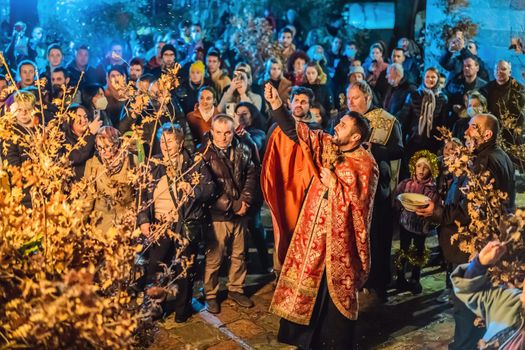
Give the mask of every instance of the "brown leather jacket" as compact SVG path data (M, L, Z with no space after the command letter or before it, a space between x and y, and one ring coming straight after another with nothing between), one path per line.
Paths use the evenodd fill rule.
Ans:
M216 185L216 191L217 195L216 199L212 201L210 213L214 221L228 221L236 217L235 213L240 209L243 201L250 205L254 204L257 199L260 171L252 159L252 153L249 147L235 138L225 154L210 141L203 156L205 161L209 167Z

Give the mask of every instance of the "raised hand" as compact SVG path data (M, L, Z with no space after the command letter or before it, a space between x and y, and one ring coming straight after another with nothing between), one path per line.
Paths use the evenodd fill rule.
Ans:
M498 241L491 241L481 250L478 256L480 263L485 266L490 266L496 264L500 259L506 252L507 250L506 246L502 243Z
M279 95L277 90L271 83L267 83L265 86L264 96L266 100L270 105L273 110L277 109L282 105L282 101Z

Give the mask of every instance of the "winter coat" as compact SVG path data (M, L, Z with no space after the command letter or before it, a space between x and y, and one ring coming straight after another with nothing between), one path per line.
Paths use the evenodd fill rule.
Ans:
M460 264L466 262L469 256L464 252L460 251L457 239L452 245L451 238L457 231L457 221L463 226L469 225L470 220L468 213L466 197L460 189L467 184L468 180L464 175L459 177L454 177L446 198L444 204L436 207L430 221L440 224L441 232L440 230L439 242L446 260L452 263ZM504 212L512 213L515 209L515 190L514 167L508 155L493 140L480 145L475 152L475 157L473 163L473 167L476 174L481 174L487 170L494 180L494 188L502 191L508 193L508 200L503 203Z
M405 193L416 193L424 195L430 198L434 203L438 203L439 197L435 181L431 178L422 182L416 181L415 176L411 178L403 180L397 187L394 196L395 197L400 194ZM395 204L400 209L401 213L400 218L400 224L407 230L415 234L428 235L432 233L432 227L431 223L418 216L418 215L403 208L400 204Z
M521 84L517 82L514 78L510 78L508 82L502 85L499 85L496 80L491 81L484 86L481 90L481 93L487 98L488 108L489 112L496 116L500 121L507 112L512 117L517 118L516 127L523 129L525 117L525 87ZM506 141L515 144L523 144L523 135L516 135L512 132L503 128L502 135Z
M473 312L484 320L486 325L486 331L482 339L487 343L498 341L499 347L491 347L487 349L498 349L502 350L511 349L509 344L516 340L519 336L523 337L525 321L522 315L523 307L520 297L522 291L516 288L492 287L489 278L486 273L487 268L480 264L479 259L475 258L470 264L459 265L451 276L455 295ZM515 342L512 349L518 349Z
M408 95L414 92L415 87L408 82L404 77L400 82L398 86L394 87L389 84L382 102L383 107L386 111L395 116L399 121L399 114L405 104Z
M248 146L234 138L234 139L226 154L214 145L210 139L203 156L204 160L209 167L216 186L216 197L212 202L210 210L213 221L229 221L236 217L235 213L241 208L242 202L252 205L257 198L257 193L259 184L260 170L254 163L252 157L252 152Z
M402 127L405 147L409 156L422 149L427 149L436 154L440 147L440 143L434 137L440 135L436 127L445 125L447 118L447 99L445 95L434 89L436 103L434 111L430 137L428 137L424 131L420 136L418 129L422 110L422 105L425 92L423 85L407 97L404 108L399 113L399 117Z
M86 162L84 177L91 181L94 187L92 192L88 190L84 203L84 210L87 216L93 211L101 215L95 224L96 228L105 232L114 226L114 222L121 220L128 210L132 208L135 204L135 191L128 182L128 171L133 168L139 163L135 156L128 154L125 158L122 167L119 172L111 175L107 172L105 166L97 155Z
M199 179L199 183L194 188L193 196L188 197L184 203L178 210L178 220L177 224L181 227L184 223L193 222L199 222L205 223L209 220L208 203L214 194L215 186L210 171L207 165L202 161L196 165L192 156L186 149L182 149L183 163L180 171L184 174L182 180L191 184L193 176L198 175ZM166 174L166 166L155 161L162 160L162 155L156 155L150 163L152 180L147 187L142 193L141 198L142 206L143 210L138 214L137 223L139 226L144 223L151 223L155 221L155 211L154 192L156 187L159 182ZM174 193L178 199L182 198L182 193Z

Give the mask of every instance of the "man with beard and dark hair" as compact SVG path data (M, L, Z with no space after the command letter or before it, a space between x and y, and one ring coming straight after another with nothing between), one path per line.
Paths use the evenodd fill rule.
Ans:
M275 244L273 268L275 273L279 274L281 265L284 261L292 235L306 191L314 174L314 169L306 165L304 155L299 145L296 132L288 133L280 128L278 124L274 124L270 129L267 145L263 162L263 170L261 174L261 186L264 198L269 207L272 218ZM295 121L304 123L313 129L322 129L321 125L316 122L314 117L309 112L314 95L312 90L304 87L293 87L290 96L290 103L291 115ZM289 166L292 160L296 160L293 166ZM293 177L294 181L287 181ZM305 163L304 167L299 165ZM270 117L274 116L273 112Z
M282 317L278 335L279 341L297 346L302 349L354 349L355 344L354 331L358 313L357 291L362 288L370 270L370 255L369 232L373 201L379 177L379 169L371 153L362 144L368 139L370 130L366 119L358 113L350 111L344 114L334 129L334 136L319 130L313 130L301 120L297 120L285 110L277 90L269 82L265 88L265 97L271 107L270 113L281 129L288 135L294 134L304 157L299 166L306 165L313 169L313 176L309 184L305 199L299 203L301 209L269 310ZM289 167L299 159L291 157Z
M141 58L135 57L137 58L133 58L130 62L129 69L129 81L135 83L133 84L137 84L137 81L140 79L144 72L144 62Z
M47 103L47 107L44 111L45 118L46 122L50 121L56 113L60 111L61 106L61 102L56 101L64 98L64 93L68 93L72 94L73 92L69 84L70 83L70 79L65 68L61 67L56 67L51 73L48 89L46 93L47 95L45 99ZM72 103L81 103L81 95L80 91L77 91L75 96L73 96Z
M515 208L514 166L508 155L497 145L496 140L500 129L498 120L492 114L480 114L475 116L470 120L469 127L465 133L466 143L473 151L473 161L472 168L477 176L488 171L493 181L494 188L508 194L508 199L502 203L504 213L512 213ZM454 177L443 206L430 202L427 208L416 210L416 214L427 218L441 227L439 242L446 260L454 265L466 263L468 259L468 254L460 250L458 240L451 244L451 238L457 231L458 224L466 228L470 223L470 218L468 214L468 201L466 195L461 189L467 185L469 180L466 176ZM483 334L485 328L478 328L474 326L475 315L454 294L454 309L455 331L453 343L448 346L452 350L467 349L475 349L477 342Z

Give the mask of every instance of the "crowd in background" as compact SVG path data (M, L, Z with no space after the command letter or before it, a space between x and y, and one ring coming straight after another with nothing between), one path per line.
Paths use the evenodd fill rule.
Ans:
M17 119L17 133L27 134L41 122L32 117L40 96L35 84L37 77L48 79L43 91L44 123L51 123L57 110L53 102L78 85L71 110L79 117L65 125L66 143L76 145L82 137L86 142L69 156L77 179L95 178L97 190L110 196L121 189L114 183L126 183L125 170L136 166L150 156L171 160L175 166L158 165L152 170L154 181L141 198L155 203L139 214L139 225L146 236L153 222L164 220L177 202L185 198L188 188L173 188L174 179L189 178L194 171L200 175L198 190L177 214L185 219L169 218L197 241L206 235L208 244L203 280L209 311L219 313L221 308L217 301L219 269L229 254L228 287L230 297L242 306L250 307L254 304L242 291L247 272L246 239L250 237L257 249L261 267L268 272L273 266L266 246L269 240L261 221L262 197L260 179L268 139L273 131L268 105L263 96L264 86L271 83L295 115L294 97L305 96L306 101L297 115L316 127L331 133L341 114L348 110L366 113L378 108L394 117L400 137L392 146L386 142L384 153L373 152L382 172L388 173L388 180L378 191L395 219L382 225L380 239L390 242L372 242L372 252L386 248L388 255L371 262L389 260L393 228L400 224L401 249L407 253L412 241L419 259L424 255L425 237L439 232L441 247L450 273L453 266L466 261L466 257L450 243L450 235L443 234L453 223L436 220L432 224L405 210L392 198L404 192L417 192L429 196L436 206L459 207L463 197L459 190L461 182L446 171L442 160L465 142L465 135L477 140L479 162L496 177L496 184L510 194L509 211L514 207L514 172L521 167L509 161L506 154L494 144L501 122L510 115L522 126L525 109L525 88L511 76L510 62L498 61L492 72L478 55L476 42L459 32L450 40L439 62L440 66L423 69L422 49L411 38L397 38L394 48L380 41L361 48L354 42L345 42L335 31L330 38L318 38L312 31L306 32L292 12L281 21L271 16L265 18L273 29L279 52L265 62L263 67L252 67L226 36L229 28L218 38L206 37L200 24L182 21L172 30L156 35L153 47L142 47L140 43L113 41L104 57L93 57L88 46L76 42L71 53L60 42L44 44L45 28L35 28L29 34L24 23L16 23L4 56L12 71L0 76L0 106L14 113ZM115 86L122 79L152 97L149 109L165 108L160 124L144 124L144 142L138 150L116 161L122 137L141 121L129 115L125 98ZM88 198L86 206L102 214L101 229L108 229L118 217L121 207L132 206L138 193L129 188L115 207L106 202ZM176 245L167 238L150 251L144 287L152 283L160 263L169 261ZM170 105L159 105L157 80L177 63L181 64L179 86L172 90ZM176 308L177 321L183 322L190 316L191 292L196 271L182 281ZM420 266L413 266L410 281L406 277L406 257L398 268L395 288L421 294ZM384 302L391 276L388 262L381 272L387 276L371 276L371 287ZM9 144L3 158L11 165L21 165L27 158L24 148L6 140ZM453 131L454 141L444 144L435 138L441 125ZM502 138L512 144L522 144L522 135L502 127ZM195 152L203 152L205 163L197 169L191 168ZM449 278L440 301L448 301L451 285ZM198 251L198 244L191 244L184 254L191 255ZM21 92L1 94L13 83ZM489 117L473 122L475 116L490 114L496 118ZM369 104L360 110L360 97ZM207 217L211 226L202 226L203 217ZM7 80L9 73L15 77L15 83ZM31 206L28 195L23 204Z

